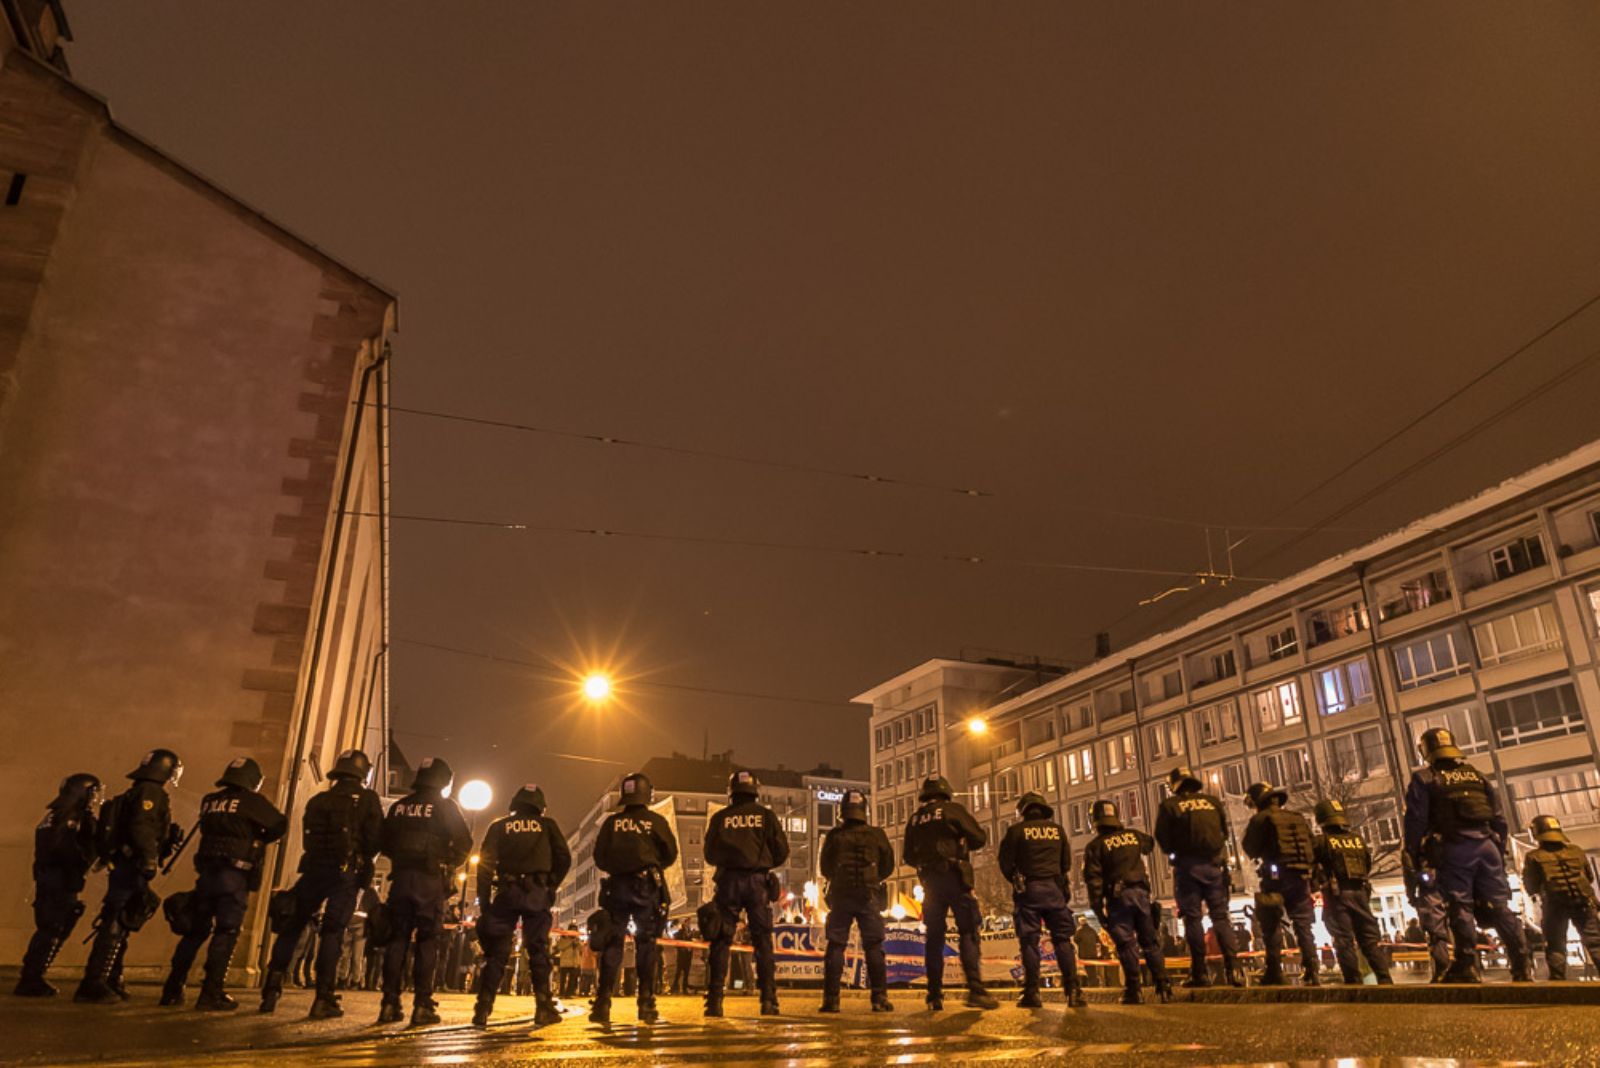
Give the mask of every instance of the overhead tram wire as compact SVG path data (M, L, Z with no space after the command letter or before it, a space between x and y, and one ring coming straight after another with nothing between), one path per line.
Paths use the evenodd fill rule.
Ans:
M557 533L612 538L654 540L725 547L751 548L874 558L888 558L974 565L986 564L1038 570L1136 575L1166 578L1198 579L1214 577L1210 572L1011 558L959 553L927 553L866 547L830 546L760 540L524 523L457 517L390 513L387 517L390 522L415 522L514 532ZM1264 584L1277 580L1269 578L1229 575L1229 581ZM368 518L378 516L376 512L352 511L346 515Z
M801 696L775 694L650 681L642 679L630 679L620 685L626 689L649 689L688 693L695 693L797 704L805 704L836 709L854 707L853 702ZM493 654L444 644L405 638L396 638L395 643L445 652L461 656L545 672L550 670L550 664Z

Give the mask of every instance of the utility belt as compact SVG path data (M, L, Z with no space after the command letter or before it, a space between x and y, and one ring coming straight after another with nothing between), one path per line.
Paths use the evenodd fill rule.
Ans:
M1335 876L1332 881L1339 889L1347 891L1356 891L1370 888L1370 880L1364 877L1360 878L1340 877Z
M496 873L494 883L496 891L515 887L529 893L536 888L549 888L551 881L551 872L510 873L501 871Z
M917 867L919 875L934 874L958 874L964 890L971 891L975 885L973 868L969 860L962 858L940 858Z
M257 864L252 860L216 854L200 854L196 859L197 867L206 868L229 868L245 872L250 872L256 870Z

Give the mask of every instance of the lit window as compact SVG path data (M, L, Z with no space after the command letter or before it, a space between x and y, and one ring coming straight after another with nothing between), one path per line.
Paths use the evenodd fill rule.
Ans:
M1454 630L1434 634L1393 650L1398 688L1404 690L1420 687L1468 672L1472 667L1465 640Z
M1542 540L1538 535L1527 535L1492 549L1489 555L1491 566L1496 580L1502 580L1545 565L1547 561Z
M1525 692L1486 702L1496 745L1511 746L1553 737L1583 733L1584 723L1575 688L1569 682L1554 686Z
M1370 665L1364 658L1315 672L1315 686L1319 707L1323 715L1333 715L1374 699Z
M1232 698L1197 709L1195 713L1197 732L1202 747L1212 746L1239 737L1239 725L1237 709Z
M1304 719L1298 684L1290 680L1257 692L1252 695L1260 731L1267 731L1299 723Z
M1554 606L1545 602L1475 624L1472 629L1480 661L1485 667L1561 648L1562 642Z

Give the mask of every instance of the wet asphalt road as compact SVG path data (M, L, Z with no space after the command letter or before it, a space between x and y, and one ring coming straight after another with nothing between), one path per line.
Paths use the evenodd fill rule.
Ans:
M728 1019L703 1021L697 999L662 998L663 1022L652 1029L636 1026L631 1005L619 1005L609 1031L590 1024L576 1010L561 1024L532 1032L525 999L504 999L494 1027L480 1033L466 1024L472 1001L456 994L443 999L444 1024L424 1031L372 1027L377 1005L370 995L347 995L348 1019L323 1024L301 1021L304 996L288 995L278 1017L263 1018L247 1010L221 1018L133 1003L108 1010L7 999L0 1013L0 1056L6 1063L247 1066L261 1063L328 1066L473 1065L833 1065L979 1063L987 1065L1092 1064L1108 1066L1287 1065L1443 1067L1454 1065L1600 1066L1600 1007L1548 1005L1174 1003L1133 1007L1099 1003L1078 1011L1056 1004L1035 1012L1008 1008L986 1014L954 1006L939 1014L927 1013L915 995L897 996L894 1015L870 1015L863 997L847 998L842 1016L813 1015L814 995L788 995L783 1018L759 1018L752 999L730 999Z

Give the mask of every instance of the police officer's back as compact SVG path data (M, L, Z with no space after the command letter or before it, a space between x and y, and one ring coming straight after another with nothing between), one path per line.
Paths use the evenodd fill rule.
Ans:
M160 1004L181 1005L188 974L199 949L209 938L202 990L195 1007L207 1011L228 1011L238 1006L224 991L228 966L243 923L250 892L260 886L265 847L283 836L288 827L286 816L258 792L265 777L256 761L244 756L231 762L216 783L218 789L206 795L200 805L199 840L194 863L199 876L183 916L170 916L181 938L175 949Z
M928 977L927 1003L935 1010L943 1007L944 939L949 916L953 913L958 931L959 954L967 985L967 1004L985 1009L999 1007L982 982L979 931L981 912L976 898L970 854L987 846L987 834L964 806L954 801L952 787L941 775L926 778L919 793L919 807L912 812L906 827L902 855L905 863L916 868L924 889L925 965Z
M1202 914L1209 914L1228 982L1243 987L1245 980L1237 958L1237 946L1229 913L1231 882L1226 849L1230 825L1222 801L1203 791L1202 781L1187 767L1176 767L1167 776L1171 793L1159 804L1154 837L1173 865L1177 910L1182 919L1191 962L1190 975L1183 985L1195 987L1210 986Z
M1556 817L1541 815L1534 818L1531 828L1538 846L1527 854L1522 872L1525 889L1541 903L1541 932L1551 981L1564 981L1567 977L1566 951L1569 923L1575 927L1592 965L1600 969L1600 910L1587 854L1569 840Z
M744 914L754 957L763 1015L777 1015L778 1005L772 937L773 921L771 908L778 886L771 870L785 863L789 854L788 838L775 813L759 801L760 784L752 771L740 770L731 774L728 785L730 804L711 816L707 824L704 847L705 862L716 867L714 905L722 914L710 947L705 1011L708 1016L720 1016L733 936L740 914Z
M110 868L105 896L97 921L96 935L75 1000L99 1004L119 1003L120 978L116 974L131 932L139 930L160 905L149 886L160 864L178 848L183 831L172 823L167 787L177 785L184 768L175 751L159 747L146 753L137 768L128 773L129 788L102 806L97 825L97 851Z
M101 791L100 779L90 773L76 773L64 779L35 831L32 874L35 884L33 908L36 928L23 959L20 977L14 991L17 996L46 997L58 993L45 977L49 965L72 932L85 907L78 897L85 885L85 878L96 857L96 820Z
M447 899L456 891L452 872L463 863L471 851L471 833L456 803L443 795L454 779L448 763L431 756L418 766L411 793L391 805L381 831L381 851L390 861L393 870L387 908L391 937L385 949L382 1001L378 1023L398 1022L402 1018L401 999L402 973L407 949L414 937L412 1025L416 1026L439 1022L432 996L439 940Z
M1328 798L1317 803L1315 815L1321 831L1314 843L1314 880L1323 892L1323 922L1333 939L1336 955L1345 984L1362 982L1356 952L1358 946L1380 984L1392 984L1388 961L1379 943L1380 928L1370 908L1372 859L1370 848L1358 831L1350 826L1343 805L1336 799Z
M1427 766L1414 772L1406 792L1404 826L1405 848L1413 857L1426 858L1425 841L1433 842L1431 861L1437 869L1439 890L1448 910L1454 945L1454 959L1442 982L1480 982L1476 949L1479 912L1502 937L1514 981L1530 981L1526 944L1520 923L1509 907L1510 892L1503 861L1508 829L1498 792L1462 754L1448 729L1434 728L1423 732L1418 744Z
M557 822L546 814L545 792L536 784L528 783L512 797L509 813L490 823L479 852L478 894L484 910L478 924L478 935L486 956L479 980L473 1025L486 1027L520 921L530 965L530 977L536 1001L536 1027L560 1021L550 983L551 957L549 937L555 893L571 868L572 858L567 841Z
M1138 829L1123 826L1115 801L1100 799L1090 808L1096 834L1083 851L1082 874L1089 901L1103 929L1111 934L1124 976L1124 1003L1141 1003L1140 955L1141 949L1162 1002L1171 1001L1172 994L1149 892L1150 878L1144 858L1153 852L1156 840Z
M654 790L648 777L638 773L623 777L619 785L620 810L602 819L597 832L593 855L595 866L608 875L601 888L601 909L590 917L591 946L600 957L597 989L590 1016L592 1023L609 1024L613 989L622 966L625 932L630 922L634 925L636 968L640 974L654 975L656 940L669 905L663 872L678 858L678 844L667 818L649 808ZM658 1019L653 983L640 983L637 989L637 1009L641 1022L652 1023Z
M1248 799L1257 810L1246 827L1242 843L1245 854L1259 862L1260 889L1256 898L1257 915L1261 922L1265 944L1266 964L1262 979L1263 985L1279 985L1285 982L1282 971L1282 926L1286 917L1292 924L1301 955L1302 985L1319 985L1319 963L1313 932L1315 913L1311 895L1311 873L1314 861L1312 832L1305 817L1284 807L1289 797L1286 790L1261 781L1249 787Z
M881 913L885 905L884 882L895 869L894 852L884 829L869 824L866 798L860 791L846 790L841 805L841 822L828 831L822 843L819 867L827 886L825 901L829 910L825 930L827 946L824 964L824 994L820 1012L837 1013L846 953L852 921L859 928L874 1012L893 1011L887 993L886 960L884 954L885 927Z
M1040 1008L1041 961L1039 947L1042 928L1048 928L1069 1006L1083 1005L1073 937L1075 925L1069 902L1070 843L1064 828L1054 819L1053 810L1041 794L1027 792L1016 803L1020 820L1008 827L1000 843L998 860L1002 874L1012 884L1015 925L1024 972L1024 987L1018 1005L1024 1008Z
M345 932L355 912L362 890L372 882L375 857L381 844L384 815L378 795L367 786L373 765L361 749L341 751L329 773L329 787L307 801L302 817L302 855L298 866L299 876L293 888L273 896L273 932L275 937L262 990L260 1012L274 1012L291 962L304 930L321 910L315 965L316 995L308 1016L313 1019L336 1018L344 1014L335 988Z

